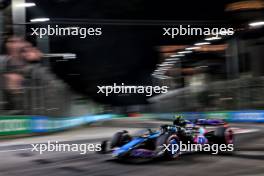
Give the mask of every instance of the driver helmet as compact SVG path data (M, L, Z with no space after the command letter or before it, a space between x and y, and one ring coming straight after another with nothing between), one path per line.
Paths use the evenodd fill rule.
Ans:
M176 115L174 121L173 120L173 125L180 125L183 120L183 116L179 115Z

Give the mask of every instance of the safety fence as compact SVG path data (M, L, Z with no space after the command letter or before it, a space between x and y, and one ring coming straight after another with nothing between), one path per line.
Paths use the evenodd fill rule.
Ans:
M31 69L26 78L24 75L22 83L19 83L19 88L17 87L7 86L7 82L5 77L0 72L0 115L33 115L37 114L47 116L55 116L59 117L62 116L69 115L69 110L71 106L72 100L72 93L67 85L64 81L60 79L47 68L37 64Z
M258 110L263 110L264 106L264 77L244 77L238 79L223 81L217 81L206 84L194 86L191 86L171 91L166 94L162 94L155 97L150 98L149 100L151 103L146 109L154 113L157 112L175 112L184 111L182 112L197 111L201 112L208 111L225 111ZM142 108L141 112L144 112L144 108Z

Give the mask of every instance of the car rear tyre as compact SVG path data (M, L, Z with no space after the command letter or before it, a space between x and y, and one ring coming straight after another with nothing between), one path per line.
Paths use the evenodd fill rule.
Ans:
M230 145L234 145L233 144L234 142L234 135L232 129L224 127L220 127L216 129L214 133L215 138L214 143L219 145L224 144L228 147L228 151L219 151L219 154L224 155L232 155L234 150L233 146L232 147L233 149L232 151L230 147Z
M233 142L234 138L232 129L224 127L220 127L216 129L214 133L214 135L216 139L215 138L215 143L220 144L233 144Z

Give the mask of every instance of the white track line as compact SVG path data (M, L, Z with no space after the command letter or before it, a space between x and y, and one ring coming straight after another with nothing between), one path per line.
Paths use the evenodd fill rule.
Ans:
M22 148L24 149L20 149L8 150L4 150L0 151L0 153L11 152L24 151L28 150L32 150L34 148Z
M235 132L233 133L237 134L251 133L259 131L258 129L249 129L235 128L230 128Z

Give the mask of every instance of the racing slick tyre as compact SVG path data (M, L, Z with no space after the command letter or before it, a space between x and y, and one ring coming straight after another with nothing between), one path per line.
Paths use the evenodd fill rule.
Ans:
M179 147L179 139L177 135L176 134L172 134L166 133L158 137L156 141L156 155L158 158L163 157L170 159L173 159L179 157L180 153L179 149L176 148ZM169 147L165 147L164 144L167 146Z
M128 132L124 130L125 131L115 133L113 137L112 138L110 147L112 148L119 147L129 142L132 138L128 133Z
M224 127L220 127L216 129L214 133L215 139L214 143L217 144L221 145L222 144L229 145L233 145L234 141L234 137L232 129ZM219 154L226 155L232 155L233 153L233 151L222 151L224 152L219 152Z
M216 129L214 133L215 139L215 143L220 144L233 144L233 140L234 136L233 135L233 131L229 128L224 127L220 127Z

